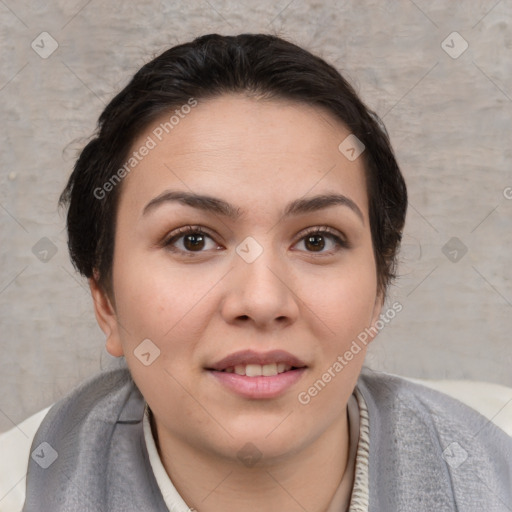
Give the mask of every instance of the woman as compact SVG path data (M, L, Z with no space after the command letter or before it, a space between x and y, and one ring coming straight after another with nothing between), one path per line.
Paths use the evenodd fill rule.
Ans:
M398 377L363 369L365 352L383 321L400 311L400 304L384 309L386 290L392 280L407 207L406 187L383 126L333 67L297 46L271 35L220 36L215 34L172 48L144 66L102 112L96 137L83 149L60 201L68 207L69 250L75 267L89 280L97 321L105 334L108 353L126 360L127 368L99 374L52 407L37 430L31 446L24 511L120 510L277 511L353 511L510 510L512 506L512 438L478 412L449 396Z

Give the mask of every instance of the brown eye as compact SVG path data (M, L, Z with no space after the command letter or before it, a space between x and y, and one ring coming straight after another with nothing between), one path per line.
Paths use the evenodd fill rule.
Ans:
M305 239L305 244L307 248L312 250L313 251L320 251L325 247L325 243L324 236L322 235L308 235Z
M186 249L191 251L200 250L204 247L205 243L205 238L203 234L188 234L183 237L183 244Z
M219 247L215 242L212 237L199 228L191 226L187 226L179 229L172 233L170 236L162 245L166 248L174 252L178 252L186 254L206 252L209 249L215 249Z
M348 248L349 244L346 240L337 234L331 232L330 228L316 228L311 230L302 237L299 242L304 244L306 252L317 253L320 255L327 254L331 254L342 248Z

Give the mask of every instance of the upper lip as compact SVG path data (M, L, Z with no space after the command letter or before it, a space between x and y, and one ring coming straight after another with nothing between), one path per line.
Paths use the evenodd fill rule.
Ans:
M221 371L227 368L239 365L256 364L263 365L275 363L277 364L282 363L299 368L304 367L307 365L298 358L287 352L282 350L275 350L261 353L251 350L243 350L231 354L223 358L208 368L211 370Z

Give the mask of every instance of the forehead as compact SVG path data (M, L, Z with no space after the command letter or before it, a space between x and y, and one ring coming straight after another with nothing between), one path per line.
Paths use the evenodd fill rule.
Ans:
M124 179L120 206L129 204L140 213L147 202L167 189L177 189L224 198L235 204L244 212L252 207L271 209L277 205L299 197L336 191L352 198L367 217L367 199L363 159L349 160L337 148L350 134L348 128L325 109L296 102L280 100L261 100L239 95L226 95L198 102L193 108L175 109L162 115L134 140L130 154L137 152L144 154ZM139 151L145 146L151 149Z

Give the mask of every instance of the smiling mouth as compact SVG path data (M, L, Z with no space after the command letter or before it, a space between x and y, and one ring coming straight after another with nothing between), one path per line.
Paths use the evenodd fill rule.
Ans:
M240 386L248 395L253 392L259 396L266 394L261 391L269 386L277 392L278 388L283 387L283 389L303 374L307 367L304 361L286 351L278 350L263 352L248 349L232 353L219 361L205 368L213 375L221 379L221 381L234 387Z
M283 395L301 379L308 367L302 360L290 353L282 350L276 350L265 352L250 350L243 350L230 354L217 362L205 368L214 379L231 392L245 399L256 400L273 399Z

